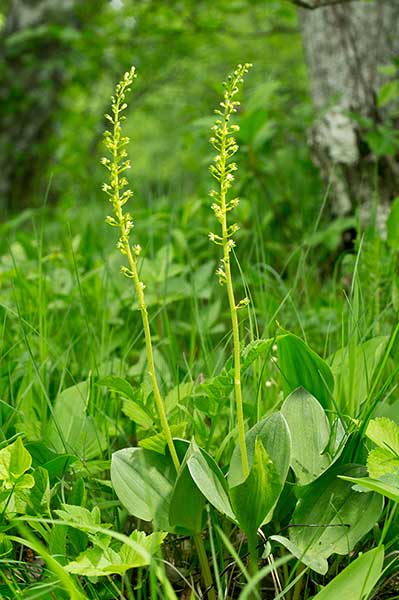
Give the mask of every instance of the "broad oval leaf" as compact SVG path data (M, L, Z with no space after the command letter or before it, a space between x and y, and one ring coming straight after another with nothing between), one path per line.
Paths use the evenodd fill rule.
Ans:
M250 539L255 540L257 535L257 530L273 507L281 491L281 482L279 475L273 462L270 458L260 438L256 438L251 468L248 476L244 482L236 486L230 488L229 492L234 513L240 526L245 532Z
M282 377L282 385L285 396L302 386L316 398L324 408L331 408L331 398L334 387L334 380L332 372L326 362L322 359L298 337L290 333L278 337L276 341L278 349L278 364Z
M235 521L235 516L229 499L227 483L222 472L212 457L192 442L189 457L187 463L191 476L208 501L220 512Z
M117 451L112 455L111 468L111 481L116 494L129 513L145 521L153 521L155 529L170 531L169 514L170 501L176 477L176 470L170 457L142 448L128 448Z
M258 437L261 440L269 456L274 464L283 486L287 475L290 463L291 447L291 439L289 429L286 420L281 412L276 412L260 421L248 431L245 437L248 455L249 466L251 467L254 454L255 442ZM232 454L228 476L229 487L233 487L244 482L244 477L242 469L241 452L239 445L237 445Z
M106 445L104 433L99 430L93 417L87 414L87 409L89 390L88 382L81 382L62 391L56 398L53 413L48 425L45 441L53 451L59 454L71 453L77 456L82 460L88 460L100 455Z
M286 548L290 553L307 566L314 571L321 574L325 574L328 569L328 562L324 557L304 552L302 548L300 548L291 540L283 536L277 535L271 535L270 539L280 544Z
M188 449L182 463L175 482L170 501L169 518L170 525L175 528L175 532L185 534L197 534L202 531L203 515L203 510L205 505L206 499L193 479L187 464L187 460L189 455Z
M327 417L320 403L304 388L299 388L290 394L283 404L281 410L288 424L292 441L291 464L299 484L304 485L309 483L318 477L321 473L327 469L331 462L331 458L324 452L329 442L330 436L330 425Z
M156 529L172 532L187 534L199 533L202 528L202 518L205 498L192 479L188 469L186 455L190 444L185 440L173 439L181 465L178 474L168 451L165 455L141 448L133 448L121 450L113 454L111 465L111 478L114 489L120 501L131 514L146 521L152 521Z
M289 537L299 556L295 553L291 547L287 546L301 561L312 569L322 574L326 572L328 567L327 558L334 553L344 555L349 553L355 545L373 526L380 516L383 506L383 499L376 494L371 493L363 494L354 490L351 483L338 478L339 475L358 477L364 472L364 468L356 465L338 465L331 468L314 482L306 487L303 494L299 500L292 518ZM319 567L315 566L315 561L319 562Z

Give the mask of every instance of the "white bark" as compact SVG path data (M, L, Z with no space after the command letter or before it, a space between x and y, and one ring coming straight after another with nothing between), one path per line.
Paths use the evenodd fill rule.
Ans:
M376 166L377 160L365 146L359 128L349 115L350 111L369 118L377 123L383 120L385 114L376 106L376 97L384 78L378 67L387 64L399 55L399 0L377 0L370 3L359 1L345 2L313 10L299 9L301 29L310 78L311 90L314 106L320 116L311 134L311 141L316 159L324 174L334 185L336 198L336 213L348 212L355 203L369 203L374 190L376 168L383 176L379 186L382 202L388 202L394 193L397 171L391 160ZM308 0L314 7L324 0Z

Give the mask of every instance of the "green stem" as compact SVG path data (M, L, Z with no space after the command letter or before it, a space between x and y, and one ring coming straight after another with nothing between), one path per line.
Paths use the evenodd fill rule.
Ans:
M256 534L255 537L251 536L247 536L248 542L249 558L249 562L248 569L251 576L255 576L258 571L258 561L257 538ZM251 598L259 598L259 593L258 584L257 584L253 594L251 594Z
M303 576L296 582L293 592L292 596L292 600L301 600L301 597L304 579ZM296 570L297 571L297 575L300 575L306 568L303 564L299 564Z
M213 580L209 565L209 564L205 549L201 534L194 535L194 540L199 561L201 570L202 577L205 585L209 590L206 597L210 600L216 600L215 592L213 587Z
M251 575L255 575L257 573L258 569L258 558L257 541L257 537L253 538L252 540L252 536L248 538L248 546L250 562L249 563L249 567Z
M223 251L223 259L227 290L230 311L233 336L234 372L234 385L237 415L237 421L239 436L239 442L244 479L248 478L249 468L246 444L245 439L245 430L241 382L241 370L240 347L239 327L237 314L238 310L235 299L230 262L230 255L229 238L227 222L226 189L225 184L227 160L226 159L226 147L225 147L228 131L228 127L227 108L225 108L225 114L223 126L223 132L221 148L221 169L220 190L221 218Z
M144 296L143 285L139 278L136 261L133 256L129 244L126 249L129 262L138 299L139 307L141 313L145 339L148 366L154 397L161 422L162 429L166 438L167 443L176 471L180 469L180 464L174 444L166 413L164 401L159 390L155 369L151 335L148 313Z
M239 441L244 479L248 478L249 468L246 444L245 439L245 430L242 395L241 380L241 369L240 346L239 329L237 312L238 310L235 302L229 257L227 262L225 250L225 263L226 281L229 303L230 307L233 338L234 368L234 385L237 413L237 420L239 436Z

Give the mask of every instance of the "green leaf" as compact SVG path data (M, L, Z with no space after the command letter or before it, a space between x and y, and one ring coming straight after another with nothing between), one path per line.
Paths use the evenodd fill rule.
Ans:
M140 547L140 551L127 544L122 544L118 549L108 548L104 549L97 547L91 548L80 554L76 560L65 566L65 570L76 575L93 576L108 576L112 574L122 574L132 568L142 567L150 564L152 555L158 550L166 534L158 532L148 535L140 531L135 531L131 534L130 538L134 544Z
M27 499L29 495L29 490L34 487L35 481L32 475L25 472L30 468L32 460L30 455L23 445L21 437L17 437L16 441L0 450L0 513L4 512L8 516L18 514L25 514L26 510Z
M122 407L122 410L125 415L144 429L148 429L152 427L153 423L153 419L144 408L143 408L137 403L130 399L124 399Z
M164 454L167 443L165 435L162 431L154 435L144 438L139 441L139 446L145 449L162 454ZM185 423L181 423L176 425L172 425L170 428L173 437L183 436L185 431L186 427Z
M43 467L48 471L51 483L61 478L68 470L71 465L79 459L76 456L68 454L62 454L64 455L59 455L55 458L44 464Z
M3 559L6 555L11 553L13 550L13 546L9 539L8 538L6 534L0 533L0 557ZM9 591L9 587L8 590L6 591Z
M50 554L54 556L57 555L57 560L63 565L65 565L67 561L66 557L67 555L67 536L69 537L68 542L70 550L74 548L72 540L70 535L68 535L71 531L67 525L60 525L58 524L52 528L47 537L48 549ZM83 550L87 545L87 537L85 537L85 544L83 548L79 548L79 550Z
M259 339L251 342L242 350L241 355L241 369L243 374L252 364L255 360L261 357L265 357L269 355L274 341L273 339Z
M281 491L281 482L279 475L260 438L256 438L255 443L252 465L247 479L242 483L229 489L230 497L234 512L238 522L249 538L256 538L257 530L273 507Z
M315 481L307 486L298 502L291 520L289 537L301 561L320 574L326 574L328 567L327 558L334 553L344 555L350 553L356 544L373 526L379 519L383 506L383 500L376 494L363 494L354 490L349 482L342 479L339 475L355 477L364 472L364 468L353 465L338 465L332 467ZM289 547L290 551L294 553L293 548ZM316 568L315 562L319 564Z
M224 371L222 373L212 378L208 379L202 384L197 387L197 393L206 395L218 405L223 405L228 399L234 387L231 375Z
M366 399L374 376L384 354L389 339L388 336L377 336L360 344L338 350L334 355L331 364L331 368L335 378L336 384L334 396L338 405L344 413L352 414L353 410L357 413L358 408Z
M98 385L105 386L111 390L116 392L120 394L126 398L136 400L138 394L129 382L125 379L120 377L114 376L107 376L102 378L98 381Z
M368 438L381 448L389 451L393 454L399 457L399 426L392 420L386 417L378 417L375 419L371 420L367 428L366 433Z
M377 99L377 103L378 107L382 107L386 106L386 105L399 97L399 83L397 80L393 80L386 83L382 85L378 93Z
M33 473L34 485L30 490L27 502L29 508L28 513L38 515L49 514L50 506L50 489L49 476L47 470L39 466Z
M31 456L24 446L21 437L18 437L13 443L0 450L0 481L7 487L14 487L14 485L31 466L32 460Z
M131 540L140 546L142 550L147 552L151 556L156 553L157 553L167 534L166 532L155 532L148 535L141 531L136 530L129 536ZM144 561L143 553L138 553L130 544L122 544L119 552L122 563L130 565L128 568L143 566L150 563Z
M299 484L306 485L318 477L322 472L326 470L331 462L330 456L323 454L329 442L330 436L330 427L328 419L320 403L308 392L303 388L299 388L290 394L283 404L281 411L287 421L291 436L292 443L291 464Z
M234 521L235 517L229 498L227 483L222 472L212 457L192 442L187 463L191 476L198 487L210 503L220 512Z
M170 525L175 528L177 533L182 533L199 534L202 530L203 512L206 500L199 488L195 483L187 466L187 460L189 451L188 449L186 455L181 465L173 489L170 501L169 518Z
M320 557L315 554L306 553L303 549L299 547L291 540L283 536L277 535L271 535L270 539L282 545L292 554L300 561L314 571L321 574L325 574L328 569L328 565L327 561L324 557Z
M98 526L101 524L102 529L108 525L101 523L101 516L99 508L95 507L90 511L84 507L70 504L62 504L62 508L55 511L58 516L61 520L66 521L72 526L75 526L79 528L80 525L85 526Z
M145 521L152 521L156 529L167 531L174 531L169 522L169 511L172 492L176 477L176 470L170 457L142 448L127 448L113 453L111 464L111 481L116 494L129 513Z
M366 490L370 490L387 497L395 502L399 502L399 485L393 485L384 481L370 478L366 477L347 477L341 476L342 479L353 483L366 489Z
M83 460L89 460L99 455L105 447L105 437L98 428L93 418L86 414L89 387L87 382L82 382L66 389L57 397L54 407L54 413L49 425L45 441L51 446L54 451L61 454L66 452L74 454Z
M75 479L75 480L67 496L68 504L85 506L87 501L87 495L86 490L85 481L82 476Z
M314 600L345 600L364 600L368 598L380 577L382 571L384 558L384 547L380 546L358 556L358 558L349 565L341 572L324 588L312 599Z
M292 334L288 333L278 337L276 341L278 349L278 364L282 377L282 384L285 397L299 387L303 387L315 397L324 408L331 408L331 397L334 387L334 379L331 371L327 363L323 360L299 338Z
M25 445L32 457L32 466L35 468L41 466L46 469L49 475L50 481L51 484L64 475L71 464L78 460L76 456L68 454L58 454L49 449L43 442L32 442Z
M392 127L379 125L366 133L365 138L372 152L377 156L394 156L399 148L399 141L396 130Z
M377 448L370 451L367 460L367 466L368 472L371 478L379 478L390 473L399 473L399 457L394 456L390 451L381 448Z
M225 403L228 399L234 387L234 368L230 358L226 364L222 372L218 375L206 381L195 389L198 394L204 394L219 405ZM268 355L274 340L272 339L265 340L259 339L252 342L245 347L241 353L241 372L244 373L253 363L257 358L264 357Z
M189 382L185 383L181 383L173 388L165 397L165 405L168 413L174 409L180 402L191 395L193 390L194 385L193 382Z
M281 412L276 412L271 415L263 419L248 431L245 438L246 442L249 467L251 467L253 459L256 438L261 440L276 469L283 487L287 475L290 463L291 445L291 438L287 423ZM237 445L234 450L231 458L228 476L229 487L233 487L244 482L244 477L242 469L241 452L239 445Z
M396 75L398 70L397 66L392 63L384 65L380 65L377 70L380 73L387 76L388 77L392 77Z

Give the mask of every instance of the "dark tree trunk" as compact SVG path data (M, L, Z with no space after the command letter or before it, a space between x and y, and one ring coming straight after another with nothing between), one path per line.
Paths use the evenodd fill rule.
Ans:
M341 214L350 212L359 204L365 214L369 211L374 198L378 197L380 207L386 206L393 197L398 194L399 174L398 152L376 153L367 141L367 133L381 125L387 118L387 107L379 108L377 102L378 91L386 79L378 69L399 56L399 0L378 0L371 3L357 1L338 3L313 10L304 8L299 9L302 35L309 72L313 102L319 116L310 136L314 156L325 178L331 182L334 199L334 213ZM363 117L362 125L351 117L350 112ZM317 0L307 3L317 8ZM390 127L398 127L398 123L391 122Z
M0 35L0 210L15 210L31 205L40 205L43 201L46 189L49 183L48 164L53 157L52 134L55 124L55 118L66 79L70 75L74 62L79 62L79 53L75 50L76 34L84 24L103 8L104 0L88 1L82 4L74 0L10 0L4 28Z
M49 4L46 0L34 1L14 0L11 5L0 41L0 113L1 117L0 130L0 207L13 210L26 206L33 193L40 188L35 177L36 173L42 171L43 163L47 162L46 143L63 78L62 70L54 57L62 51L62 46L49 28ZM43 190L47 183L43 182Z

